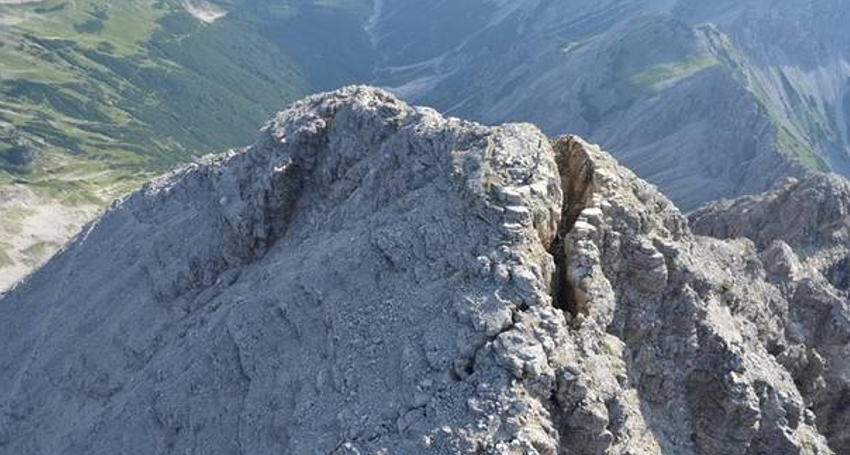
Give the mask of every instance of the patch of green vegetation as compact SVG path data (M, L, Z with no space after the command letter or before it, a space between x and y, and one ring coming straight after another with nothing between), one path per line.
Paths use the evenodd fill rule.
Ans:
M615 356L617 351L613 344L608 340L605 340L602 344L601 349L603 354L610 357Z
M671 86L680 81L692 76L701 70L720 64L717 60L709 55L701 54L703 55L692 55L681 61L658 64L635 74L629 77L630 82L640 87L652 90L657 92Z
M809 140L800 136L804 134L821 134L828 129L827 125L828 120L821 119L814 105L813 100L803 100L810 105L799 108L813 115L805 115L801 117L805 123L802 128L807 131L801 134L794 133L787 125L794 124L775 107L767 91L753 74L752 69L748 67L746 60L741 54L731 43L727 37L712 27L702 27L701 32L705 33L718 45L716 50L718 57L723 64L732 71L732 75L745 86L762 112L767 116L776 128L775 145L779 152L807 168L816 171L825 171L829 168L827 164ZM797 92L785 75L781 74L780 82L787 93L792 97Z
M801 138L786 126L782 116L773 109L768 97L763 88L758 84L754 83L750 83L746 86L759 107L776 127L775 145L779 152L807 168L814 171L825 171L829 168L827 164L817 151L813 147L811 143Z
M680 24L672 23L662 25L657 23L651 27L641 27L627 31L620 43L610 45L607 49L606 67L600 69L600 79L588 78L581 86L578 94L582 118L592 125L597 124L614 112L626 110L635 102L693 75L702 69L718 63L700 51L691 31ZM563 52L573 52L582 45L582 40L588 40L580 35L573 35L569 38L559 37Z
M784 126L779 126L775 138L777 148L782 153L806 167L808 169L815 171L825 171L829 168L827 164L808 142L799 138L793 134Z
M20 33L27 33L33 36L76 41L88 47L94 47L100 42L106 41L115 46L122 55L137 54L143 50L140 45L147 41L156 29L156 19L179 6L173 5L166 9L154 9L152 0L117 2L110 2L103 0L79 0L71 2L52 0L45 0L33 8L30 4L19 5L14 10L20 14L25 14L26 20L14 27Z
M623 375L627 374L627 366L620 356L620 349L616 347L612 341L607 339L602 342L601 349L602 354L609 358L611 363L611 370L614 375Z
M616 376L624 376L628 374L628 369L626 363L621 359L618 358L613 360L612 365L612 373Z

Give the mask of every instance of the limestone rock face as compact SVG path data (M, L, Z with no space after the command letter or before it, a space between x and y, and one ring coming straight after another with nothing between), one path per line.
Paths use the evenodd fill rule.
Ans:
M0 454L298 453L357 454L615 454L620 455L843 454L845 411L835 399L841 396L840 352L848 348L842 318L846 297L807 269L791 238L759 250L751 240L700 238L673 204L597 148L573 136L551 142L533 126L519 123L490 128L407 105L375 88L351 87L303 100L275 117L254 146L207 158L150 184L112 207L59 254L0 301Z
M850 182L836 175L822 174L814 174L804 179L788 179L776 185L774 189L763 194L732 200L724 200L709 204L694 212L690 217L696 231L721 238L746 237L754 241L760 249L766 249L772 242L783 241L807 258L814 256L825 248L846 246L850 235Z

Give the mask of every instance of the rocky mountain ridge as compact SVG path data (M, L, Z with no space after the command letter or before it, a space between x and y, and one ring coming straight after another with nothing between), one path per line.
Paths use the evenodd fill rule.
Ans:
M850 327L846 295L801 259L836 246L834 235L811 249L799 249L792 234L785 247L764 249L760 239L720 239L693 234L687 218L659 192L592 145L572 135L552 142L528 123L487 127L408 106L383 90L351 87L299 101L268 124L256 145L209 158L155 181L112 207L45 266L0 299L0 453L217 453L450 454L829 454L847 451L847 355ZM748 234L721 226L737 226L732 202L694 215L694 233ZM830 198L806 199L813 209L832 214L847 206ZM822 187L841 195L845 184L828 179Z

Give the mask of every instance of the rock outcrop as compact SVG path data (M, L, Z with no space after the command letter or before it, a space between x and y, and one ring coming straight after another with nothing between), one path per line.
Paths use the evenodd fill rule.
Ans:
M839 395L834 353L847 348L840 323L824 331L824 305L846 308L846 299L813 280L809 286L780 275L799 266L791 246L764 254L748 239L721 240L693 235L686 219L669 201L597 148L573 136L551 142L533 126L521 123L489 128L407 105L377 89L351 87L300 101L268 124L256 145L205 159L154 182L117 204L47 264L0 301L0 454L295 453L364 454L617 454L621 455L842 454L842 408L820 406L820 397ZM804 311L792 306L798 295L814 302ZM813 353L826 343L834 351Z
M806 400L806 406L814 411L818 425L829 438L836 453L850 453L850 378L850 370L847 359L850 352L850 278L850 183L835 175L816 174L803 180L790 179L766 194L710 204L690 215L695 232L722 238L748 238L753 242L766 269L766 278L780 289L787 306L782 312L773 343L780 362L789 370Z

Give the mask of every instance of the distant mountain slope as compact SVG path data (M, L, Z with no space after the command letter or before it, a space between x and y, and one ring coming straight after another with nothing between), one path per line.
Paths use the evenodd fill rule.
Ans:
M843 25L850 16L850 3L838 0L815 2L768 0L704 2L695 0L615 0L605 1L529 0L514 2L475 0L451 7L455 16L463 17L487 10L461 32L441 33L442 40L416 62L398 58L399 53L378 47L387 63L378 80L409 99L491 123L514 120L534 121L551 135L573 130L601 143L642 176L655 183L687 210L709 200L766 190L781 176L801 175L808 170L833 170L850 176L850 148L847 134L850 79L850 34ZM380 42L403 39L409 29L398 11L425 9L419 2L403 1L373 27ZM433 16L415 13L425 23Z

